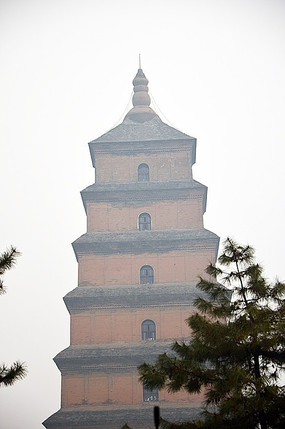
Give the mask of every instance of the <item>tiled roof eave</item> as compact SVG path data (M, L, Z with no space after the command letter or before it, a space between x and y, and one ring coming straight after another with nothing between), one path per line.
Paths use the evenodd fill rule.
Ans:
M102 142L119 142L142 141L156 141L168 139L173 140L177 139L179 140L192 139L196 140L194 138L174 128L163 122L157 117L156 117L151 120L141 123L130 121L132 120L126 120L120 124L98 138L90 142L90 144L94 144Z

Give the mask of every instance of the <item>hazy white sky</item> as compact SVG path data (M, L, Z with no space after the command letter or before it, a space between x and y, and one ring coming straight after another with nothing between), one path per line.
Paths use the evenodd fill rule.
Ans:
M142 67L148 79L154 108L164 121L197 138L197 163L194 168L194 178L208 186L208 203L204 226L223 238L229 235L242 243L252 244L256 248L258 260L266 267L266 275L273 280L277 274L281 280L285 279L284 208L284 161L285 127L284 123L285 75L285 0L159 0L0 0L0 134L1 142L0 163L1 203L0 252L13 243L22 253L15 269L6 275L7 294L0 297L0 361L10 364L17 359L27 362L29 376L14 386L0 390L1 429L40 429L42 421L60 407L60 373L51 359L69 344L69 316L61 297L77 286L77 264L70 243L86 231L86 218L79 192L95 181L91 163L87 143L117 125L124 115L132 94L132 80L138 68L138 54L142 53Z

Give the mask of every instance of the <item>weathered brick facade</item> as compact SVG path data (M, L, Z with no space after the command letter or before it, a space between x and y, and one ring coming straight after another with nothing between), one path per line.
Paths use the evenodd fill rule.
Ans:
M138 381L137 366L144 361L153 361L158 354L168 350L173 339L188 339L190 332L184 320L193 312L193 301L197 295L195 284L209 262L216 260L219 238L203 227L203 215L206 209L207 188L192 178L192 166L195 161L196 139L185 134L163 123L153 110L149 107L148 82L140 68L134 80L133 107L121 124L89 144L96 179L94 184L82 191L82 198L87 216L87 232L72 244L78 261L78 287L66 295L64 299L70 314L71 324L70 346L56 356L55 361L62 375L62 390L61 409L43 423L46 428L84 429L99 428L119 429L126 422L135 429L153 427L152 406L159 403L163 417L178 420L191 418L197 411L201 398L182 392L172 395L165 391L149 392Z

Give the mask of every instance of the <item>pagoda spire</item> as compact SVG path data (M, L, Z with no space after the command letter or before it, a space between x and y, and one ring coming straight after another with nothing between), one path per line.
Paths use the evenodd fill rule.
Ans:
M148 85L148 81L141 67L141 58L139 53L139 68L135 77L133 80L133 89L134 93L132 99L133 108L126 115L124 120L129 119L135 122L145 122L150 120L155 117L159 118L157 114L150 107L151 100L150 99Z

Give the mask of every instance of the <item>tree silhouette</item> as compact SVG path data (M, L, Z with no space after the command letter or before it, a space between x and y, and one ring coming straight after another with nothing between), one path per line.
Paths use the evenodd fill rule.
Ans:
M15 361L9 368L4 364L0 364L0 386L8 386L14 384L18 380L24 378L27 372L25 365L19 361ZM11 269L15 265L16 259L20 254L15 247L11 246L10 248L3 252L0 256L0 295L6 292L3 282L3 278L2 277L6 271Z
M149 388L167 388L171 393L183 389L190 393L205 393L202 416L199 421L190 422L188 427L224 429L222 428L240 429L259 428L264 429L285 427L285 387L281 386L280 375L285 362L285 284L276 280L274 284L269 284L262 275L262 267L254 262L254 251L252 247L239 245L229 238L225 241L223 252L218 259L218 266L211 264L206 269L208 280L201 278L197 286L202 295L194 303L198 311L186 320L193 334L190 343L176 342L172 345L172 353L159 355L154 366L146 363L139 366L140 381ZM188 424L178 425L165 423L163 427L176 428L186 428Z

